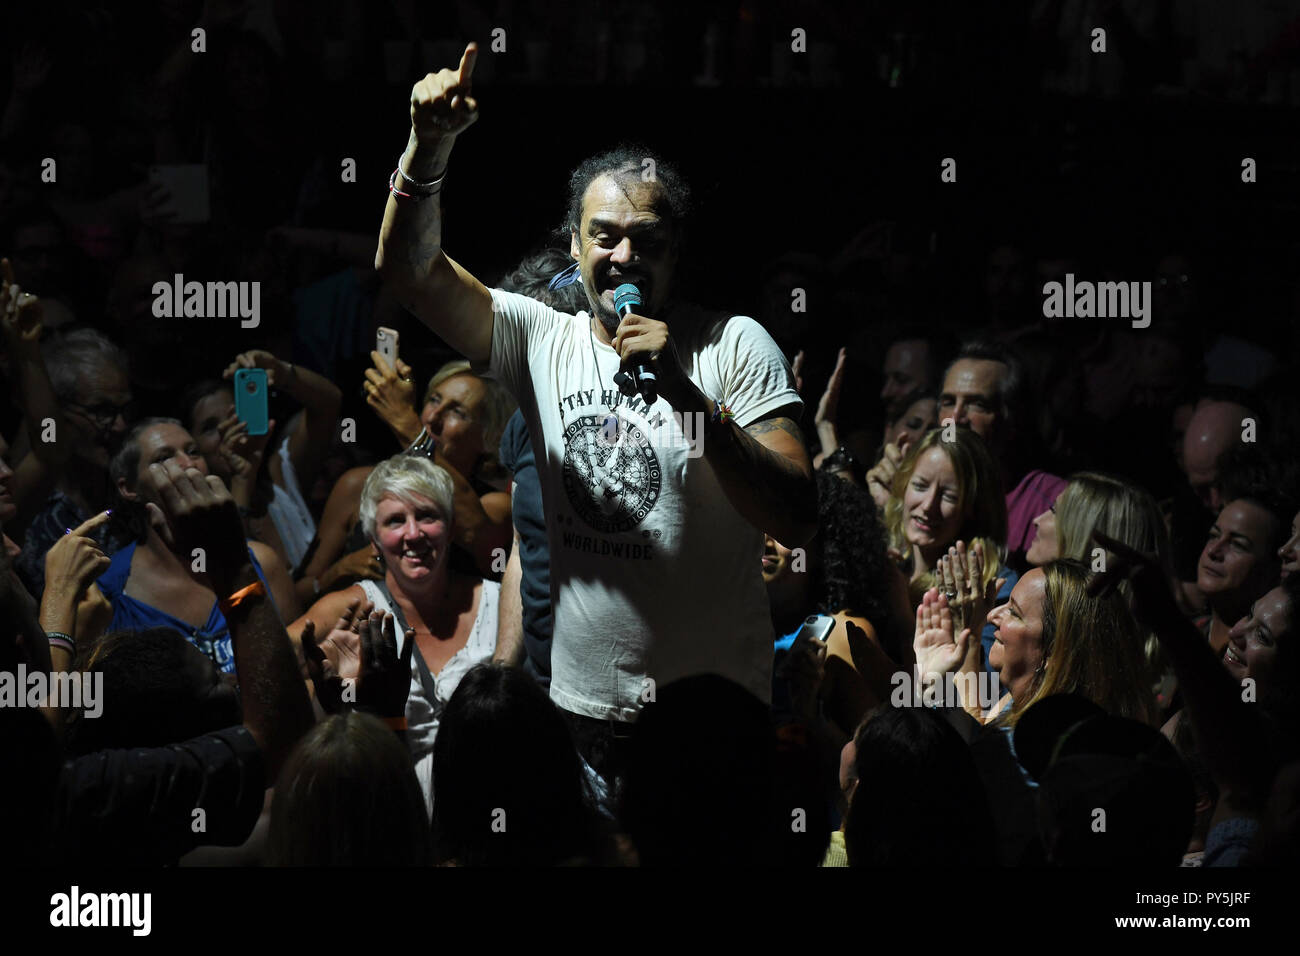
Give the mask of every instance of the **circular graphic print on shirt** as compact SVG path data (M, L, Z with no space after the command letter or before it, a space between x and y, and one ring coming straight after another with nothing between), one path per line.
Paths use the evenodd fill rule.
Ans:
M563 465L564 486L571 505L586 523L599 532L610 534L625 532L637 526L653 508L660 494L661 480L660 464L648 438L637 424L620 420L617 432L606 424L606 416L582 416L572 421L564 431L565 451Z

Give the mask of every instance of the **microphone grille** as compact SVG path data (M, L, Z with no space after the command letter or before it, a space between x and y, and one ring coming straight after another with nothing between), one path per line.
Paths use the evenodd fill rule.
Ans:
M640 291L635 284L625 283L615 288L614 293L614 305L616 311L622 312L624 308L642 305L642 299Z

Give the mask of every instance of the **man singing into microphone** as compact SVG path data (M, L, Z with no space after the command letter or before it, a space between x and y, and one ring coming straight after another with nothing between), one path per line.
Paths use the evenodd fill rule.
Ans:
M609 781L620 776L619 753L630 724L659 687L684 676L715 672L739 683L766 702L770 696L773 638L761 570L764 531L791 547L806 542L816 530L816 490L797 423L801 408L789 367L768 334L753 319L711 314L671 299L671 284L680 244L686 190L670 167L645 154L620 149L580 165L571 182L571 252L592 310L575 316L557 312L531 298L488 288L443 253L439 197L454 142L478 117L470 80L478 49L470 43L458 68L428 75L412 89L410 139L393 175L375 265L404 305L472 362L486 365L518 398L537 455L550 545L554 625L551 697L569 715L582 754ZM614 376L640 368L655 374L658 394L655 403L622 394ZM635 284L643 301L619 318L614 290ZM703 435L683 434L682 424L703 421Z

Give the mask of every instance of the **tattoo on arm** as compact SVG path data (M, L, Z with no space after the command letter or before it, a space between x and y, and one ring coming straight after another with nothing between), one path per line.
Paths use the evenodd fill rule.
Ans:
M803 435L798 425L791 417L779 416L757 422L743 429L744 433L754 439L752 464L769 463L780 471L784 477L797 484L808 481L809 477L802 467L786 456L763 445L759 440L760 436L776 431L784 431L803 446ZM778 495L783 495L791 489L787 486L783 488L772 488L772 492Z
M744 429L746 433L755 438L763 434L778 430L786 431L803 445L803 437L799 426L791 418L782 416L763 420L754 423Z

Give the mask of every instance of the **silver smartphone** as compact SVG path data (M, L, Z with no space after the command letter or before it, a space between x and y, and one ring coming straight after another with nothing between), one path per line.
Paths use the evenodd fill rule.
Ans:
M388 366L396 372L396 366L398 355L399 336L397 331L386 327L378 327L376 335L376 350L384 359Z

